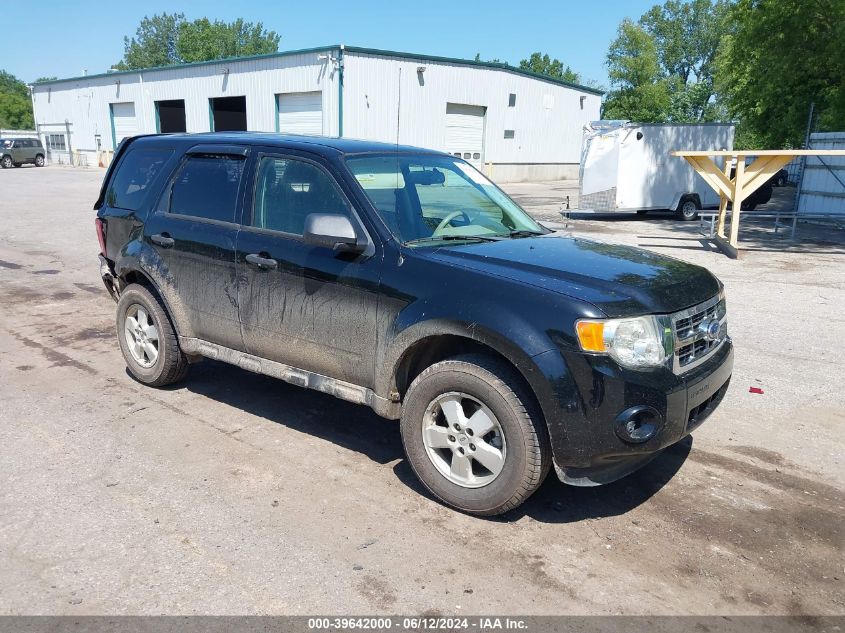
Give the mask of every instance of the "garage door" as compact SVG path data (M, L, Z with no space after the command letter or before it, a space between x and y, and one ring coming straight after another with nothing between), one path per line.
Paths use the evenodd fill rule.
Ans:
M277 95L278 113L277 111L279 133L290 134L323 135L322 93L318 92L292 93L286 93Z
M135 105L132 101L124 103L112 103L111 107L112 123L115 145L119 143L123 138L139 134L138 124L135 109Z
M457 156L460 156L479 167L483 164L484 156L483 146L484 142L484 126L486 107L458 104L447 104L446 123L446 151Z

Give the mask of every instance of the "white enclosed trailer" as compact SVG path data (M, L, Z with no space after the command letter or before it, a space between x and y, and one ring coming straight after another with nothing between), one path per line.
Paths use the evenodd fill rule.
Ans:
M625 212L672 209L685 219L694 219L698 209L718 207L719 197L696 173L686 161L670 155L671 150L733 150L734 124L642 124L625 121L595 121L585 126L582 147L579 184L579 209L600 212Z

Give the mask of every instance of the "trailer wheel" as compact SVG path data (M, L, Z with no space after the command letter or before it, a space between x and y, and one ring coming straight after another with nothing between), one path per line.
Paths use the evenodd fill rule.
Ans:
M700 205L696 197L685 197L681 199L676 210L676 214L679 219L683 221L695 221L698 217L698 212L700 209Z

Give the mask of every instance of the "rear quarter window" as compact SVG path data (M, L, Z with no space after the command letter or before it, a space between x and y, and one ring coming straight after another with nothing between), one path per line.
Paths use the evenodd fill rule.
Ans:
M164 164L173 154L173 150L153 149L130 149L122 159L110 183L106 193L106 203L111 207L129 210L137 210L141 207L149 192L149 188Z

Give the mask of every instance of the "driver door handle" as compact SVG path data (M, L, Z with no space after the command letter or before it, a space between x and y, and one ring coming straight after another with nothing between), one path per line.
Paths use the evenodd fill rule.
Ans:
M165 248L170 248L175 244L175 240L166 233L156 234L151 236L151 241L156 244Z
M278 264L275 259L264 257L260 254L248 254L245 258L246 262L263 270L274 270L277 268Z

